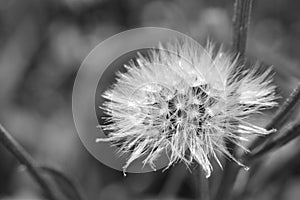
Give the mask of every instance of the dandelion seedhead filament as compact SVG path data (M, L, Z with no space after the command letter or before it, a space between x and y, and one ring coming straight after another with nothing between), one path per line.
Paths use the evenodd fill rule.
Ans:
M102 95L107 100L101 107L108 116L105 125L101 126L104 131L108 131L108 137L96 140L110 142L118 147L119 154L129 153L129 158L123 168L124 172L132 162L139 158L143 158L143 163L148 164L155 170L155 162L162 153L166 153L169 159L167 168L180 161L189 166L194 162L200 163L208 178L212 170L211 158L215 159L222 168L218 157L225 156L242 165L230 152L226 146L229 141L246 150L241 143L251 135L265 135L275 130L267 130L250 123L247 119L251 114L258 113L262 110L276 105L275 87L272 83L271 68L259 74L258 70L259 64L248 70L242 70L236 58L220 50L216 51L213 45L209 43L206 48L202 49L188 41L177 41L172 44L168 44L165 49L161 44L157 50L150 50L148 57L138 54L137 59L125 65L127 72L117 74L117 82Z

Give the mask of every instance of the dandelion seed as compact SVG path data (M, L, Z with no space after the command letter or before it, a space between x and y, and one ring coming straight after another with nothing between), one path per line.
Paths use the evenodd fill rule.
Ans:
M129 158L123 168L125 172L128 167L134 160L144 157L143 163L148 164L155 170L155 162L164 151L169 155L169 163L167 168L180 161L189 166L195 161L200 164L208 177L213 169L210 161L213 157L222 167L218 157L223 155L228 157L240 165L244 165L231 155L225 143L229 141L246 150L241 144L251 135L264 135L274 131L269 131L248 122L247 119L251 114L258 113L264 109L270 108L276 105L275 87L271 84L272 80L269 69L259 75L257 71L259 66L255 66L251 69L242 71L236 59L227 53L220 50L215 53L214 45L208 44L205 52L188 42L168 44L166 50L152 50L148 58L138 54L137 62L131 62L126 66L127 72L118 74L117 82L102 95L106 100L102 108L109 117L107 118L108 124L101 126L105 131L109 131L108 137L96 141L112 142L113 145L118 145L120 154L129 153Z

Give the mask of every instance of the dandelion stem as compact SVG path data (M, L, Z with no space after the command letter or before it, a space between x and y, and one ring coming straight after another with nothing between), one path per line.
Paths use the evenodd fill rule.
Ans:
M220 185L216 194L214 198L215 200L219 200L220 199L225 200L229 199L230 196L232 192L233 187L239 171L240 170L240 166L235 163L229 161L225 162L223 177L222 177ZM234 144L232 143L228 145L230 146L234 146ZM231 152L232 154L233 152L233 148Z
M41 174L36 163L35 163L33 159L25 150L8 132L0 123L0 142L7 150L11 152L20 163L25 166L30 174L40 186L43 190L46 196L51 200L59 200L55 196L53 191L48 182Z
M238 53L239 53L241 61L242 60L244 60L246 48L247 40L247 33L250 22L251 11L252 7L252 0L235 0L234 7L233 24L234 28L233 33L233 41L232 48Z
M292 112L291 112L295 107L298 102L299 102L300 98L300 81L293 91L283 104L278 110L274 117L271 121L266 127L267 130L274 128L280 127L287 121L288 117L289 116L290 116ZM250 151L257 147L266 141L274 135L274 133L272 133L264 137L258 137L252 142L248 148Z
M265 144L262 148L257 151L250 154L247 158L249 158L246 160L250 161L254 159L256 159L262 156L268 152L269 152L286 144L295 138L299 136L300 136L299 132L300 130L300 122L298 122L291 125L287 128L283 134L279 134L281 135L273 140L272 140Z
M199 164L196 164L195 168L193 170L193 174L195 178L195 180L196 186L195 184L196 189L196 193L197 199L202 200L209 200L209 193L210 195L208 179L206 178L205 173L202 168Z
M160 195L162 197L168 197L174 195L176 195L180 187L186 176L187 175L186 170L184 167L185 166L181 164L169 169L171 170L163 187L161 190Z
M299 148L294 154L287 159L285 161L285 159L280 162L276 168L272 168L266 172L268 173L266 174L265 174L263 179L261 179L261 173L257 173L260 168L262 164L262 162L258 162L258 157L254 159L251 160L251 169L247 183L245 187L245 190L241 193L235 198L236 200L243 199L247 196L253 196L261 191L264 190L266 185L274 184L276 182L280 182L285 178L289 176L290 172L296 169L299 165L300 164L299 159L297 159L300 155L300 153Z
M300 122L296 123L294 123L287 128L282 134L278 133L279 137L275 138L272 140L267 140L270 142L268 142L263 146L259 149L249 154L244 154L242 158L243 161L249 165L251 165L251 170L249 176L249 178L244 191L241 193L239 197L241 197L252 193L253 188L251 185L258 185L252 183L253 180L257 180L253 177L257 176L257 172L260 168L262 164L261 162L254 162L256 161L264 155L269 152L286 144L291 141L295 138L299 136L300 136L299 132L300 130ZM288 164L284 164L282 168L287 168ZM289 162L293 162L294 158L293 159ZM275 173L272 174L276 174L276 171Z
M57 170L50 167L44 166L40 166L39 168L45 172L50 174L54 176L56 178L62 181L72 192L72 196L70 196L70 199L77 200L84 200L86 199L81 189L77 183L69 177L64 174L61 172Z
M251 0L235 0L234 6L233 23L234 28L233 33L232 49L239 54L239 58L243 63L245 60L245 55L247 40L247 33L250 22L252 5L253 1ZM228 161L225 164L224 173L219 188L215 197L216 200L222 199L225 200L229 198L233 188L237 175L239 171L240 167L237 166ZM231 148L234 155L236 146L232 143L227 145Z

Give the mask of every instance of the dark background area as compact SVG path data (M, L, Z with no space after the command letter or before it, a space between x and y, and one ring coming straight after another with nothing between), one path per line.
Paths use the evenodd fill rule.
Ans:
M154 196L168 196L175 193L178 198L193 198L194 193L189 171L181 164L163 173L161 171L143 174L130 174L125 178L121 172L108 168L96 160L86 151L77 135L72 117L71 99L73 83L78 69L85 56L100 42L113 35L131 28L147 26L155 26L169 28L185 33L204 44L208 36L217 43L223 43L225 47L229 47L231 42L233 1L173 0L158 1L148 0L56 0L50 1L29 0L25 1L9 0L0 0L0 121L29 152L37 161L59 169L77 180L82 186L89 199L114 200L150 199ZM253 12L248 41L247 56L252 62L258 60L268 65L274 65L275 81L278 86L278 91L283 98L289 94L300 78L300 0L260 0L254 2ZM0 144L0 199L11 200L33 200L42 199L37 185L11 155ZM280 187L282 199L295 200L300 198L300 181L299 170L295 170L286 175L286 183ZM272 157L280 159L295 150L299 142L295 141ZM270 199L269 194L279 187L271 185L255 199ZM260 120L261 125L268 121L267 116ZM218 168L214 173L220 173Z

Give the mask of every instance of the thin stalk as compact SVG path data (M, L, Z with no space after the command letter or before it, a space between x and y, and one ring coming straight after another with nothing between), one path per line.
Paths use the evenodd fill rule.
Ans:
M159 195L162 199L166 197L175 196L180 188L186 176L187 175L186 170L182 164L177 165L177 166L170 169L171 171L167 178L167 179L164 185L161 190Z
M224 171L222 179L216 194L215 193L214 199L217 200L221 200L219 199L225 200L229 199L230 195L232 194L232 190L239 171L240 170L240 166L230 160L225 161L225 165L223 171ZM230 143L227 148L231 150L230 153L233 154L234 154L235 146L237 146L232 143Z
M209 187L209 183L207 177L206 179L205 173L202 168L198 163L193 170L193 177L195 177L195 182L196 194L197 200L208 200L210 199L209 195L210 195Z
M234 6L233 23L233 37L232 48L235 52L239 54L239 58L242 63L246 62L245 61L245 56L247 41L247 33L250 22L252 5L253 1L251 0L235 0ZM226 200L230 197L236 178L240 168L234 164L230 161L226 161L225 166L224 173L222 179L216 195L214 200L220 200L218 199ZM232 154L235 154L236 147L233 143L228 145L232 150Z
M276 128L280 127L285 123L288 118L289 114L290 116L292 112L298 102L299 102L300 98L300 81L293 91L283 104L278 110L274 117L271 121L265 128L268 130L275 127ZM248 148L250 151L254 149L266 141L270 138L273 137L274 133L272 133L264 137L258 137L252 142Z
M63 182L65 186L66 186L72 191L71 195L67 193L65 192L67 191L61 191L64 193L67 195L68 195L69 199L78 200L85 200L86 198L77 182L73 180L72 179L61 172L55 169L45 166L41 166L40 169L58 179ZM64 189L63 187L60 188Z
M48 182L38 169L38 167L36 163L35 163L33 159L25 150L8 132L0 123L0 142L7 150L11 152L20 163L25 166L29 173L32 177L39 185L42 189L47 197L51 200L58 200L54 194L54 193Z
M290 175L292 171L297 170L298 167L300 163L298 157L300 156L300 152L298 148L298 150L296 153L286 160L283 160L282 163L279 163L278 166L267 171L266 174L262 180L261 177L261 173L250 173L251 177L249 177L245 190L234 198L236 200L243 199L247 196L254 196L255 194L260 192L264 190L266 185L270 185L277 182L282 182L282 180ZM259 168L261 164L258 159L253 160L255 163L250 172L253 170L253 167L257 167ZM256 168L254 171L257 172Z
M292 114L295 107L299 101L300 97L300 84L299 82L297 86L279 109L271 121L267 124L265 128L269 130L272 128L278 128L282 127L285 123L290 115ZM242 155L242 159L246 163L250 163L251 161L251 168L249 176L249 178L246 185L245 190L241 195L244 196L249 193L250 187L251 181L256 174L256 173L260 168L262 164L261 162L254 162L258 160L257 159L253 160L252 157L253 157L253 153L251 154L244 154ZM272 133L266 136L257 137L249 146L248 149L252 152L257 148L268 141L272 140L272 138L276 135L278 135L278 133L274 134L275 132Z
M260 158L267 153L286 144L291 141L295 138L299 136L300 136L299 132L300 130L300 122L296 123L294 123L287 128L283 133L278 133L279 137L274 138L273 140L269 140L266 144L259 149L249 154L244 154L242 158L243 162L247 164L247 165L251 165L251 168L247 184L246 185L245 190L238 196L241 198L244 196L253 192L252 182L249 180L256 180L255 176L258 174L256 173L260 168L262 164L261 162L257 162L259 158ZM286 165L282 165L285 166L281 168L287 168L288 164ZM293 162L294 158L290 161ZM276 171L273 175L277 173Z
M234 27L233 34L233 40L232 47L239 55L240 60L244 60L246 48L247 40L247 33L250 22L251 17L252 1L253 0L235 0L234 7L233 23Z
M251 153L247 158L248 161L250 161L258 158L275 149L275 148L279 148L283 146L297 137L300 136L300 122L297 122L287 128L284 133L280 134L280 136L276 138L275 138L267 143L260 149L255 152Z

